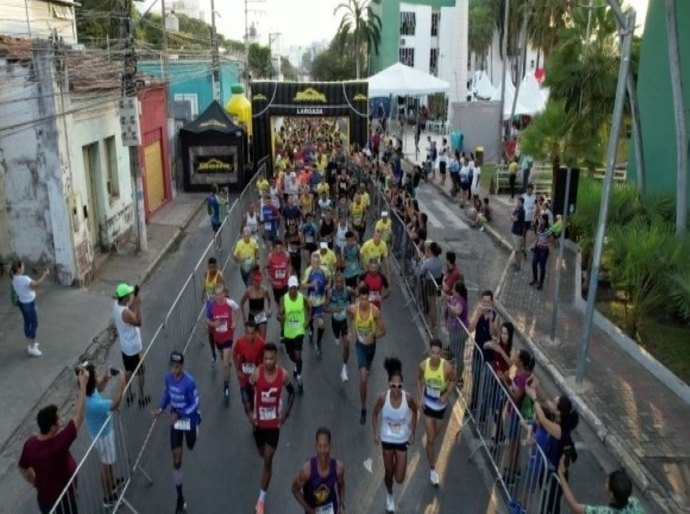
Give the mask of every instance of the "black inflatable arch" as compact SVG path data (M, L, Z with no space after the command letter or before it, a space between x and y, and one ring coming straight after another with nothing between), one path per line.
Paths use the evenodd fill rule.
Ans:
M349 117L350 143L357 143L361 147L366 146L368 135L368 83L364 81L326 82L297 82L253 81L251 85L253 147L255 162L264 157L269 157L271 171L273 167L271 117L276 116L302 116L345 117Z

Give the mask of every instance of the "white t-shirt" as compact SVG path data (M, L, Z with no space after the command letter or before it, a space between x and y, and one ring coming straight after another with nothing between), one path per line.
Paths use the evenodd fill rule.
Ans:
M525 217L525 221L533 222L534 218L536 202L536 194L529 195L525 193L522 196L524 201Z
M448 158L448 146L446 145L442 145L439 154L439 162L446 162L447 164Z
M36 293L31 287L31 278L25 275L15 275L12 279L12 285L16 294L18 298L21 303L30 303L34 301L36 297Z

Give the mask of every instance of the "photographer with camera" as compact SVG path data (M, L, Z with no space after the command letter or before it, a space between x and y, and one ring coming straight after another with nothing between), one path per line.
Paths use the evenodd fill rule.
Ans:
M548 438L546 445L548 451L545 452L549 462L549 473L553 475L558 474L562 484L568 480L568 467L577 460L577 454L572 437L572 432L578 426L579 416L569 398L565 396L556 397L553 401L546 399L538 386L538 380L534 376L531 382L525 386L525 391L534 403L534 418L540 427L545 431ZM559 514L561 499L563 492L555 475L549 480L549 489L545 497L542 511L551 514ZM564 467L562 474L558 469L560 464Z
M113 317L118 337L125 373L126 382L128 382L140 363L140 355L143 349L141 338L140 329L142 323L141 312L141 298L139 294L139 286L132 286L122 282L116 289L116 300L113 306ZM145 384L144 375L144 369L143 365L138 369L139 406L144 407L150 403L150 395L146 395L144 389ZM134 399L134 394L129 390L126 399L128 406Z
M20 473L25 480L35 488L40 512L46 514L53 510L57 514L77 514L76 495L74 484L64 496L59 497L68 484L77 467L76 463L70 452L70 447L76 439L84 420L84 410L86 386L89 379L89 372L85 370L78 370L79 391L74 417L60 429L59 422L58 409L57 405L49 405L39 411L36 418L40 433L29 438L24 444L18 465Z
M88 380L86 386L85 415L87 428L91 437L95 440L95 446L102 464L101 480L104 494L103 501L104 508L111 507L116 501L116 490L120 480L116 479L113 472L113 465L117 458L114 429L110 413L117 410L120 405L126 384L124 371L112 368L99 377L93 364L85 361L76 369L77 375L82 370L86 370L88 374ZM118 377L119 384L112 399L103 398L100 393L105 389L111 377Z

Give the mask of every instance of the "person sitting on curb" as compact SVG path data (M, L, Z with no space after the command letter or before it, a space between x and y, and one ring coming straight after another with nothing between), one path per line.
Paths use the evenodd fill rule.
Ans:
M620 469L614 471L608 475L607 482L607 490L609 498L609 505L605 506L593 506L580 504L575 497L566 479L567 466L564 457L560 460L558 470L563 496L570 510L574 514L644 514L645 511L636 498L631 497L632 491L632 483L624 470Z

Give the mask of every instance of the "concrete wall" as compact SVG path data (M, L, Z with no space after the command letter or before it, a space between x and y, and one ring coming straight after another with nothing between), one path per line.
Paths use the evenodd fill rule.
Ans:
M54 28L59 34L67 45L77 43L75 7L58 3L52 3L47 0L1 0L0 5L0 34L10 35L18 37L48 38Z

